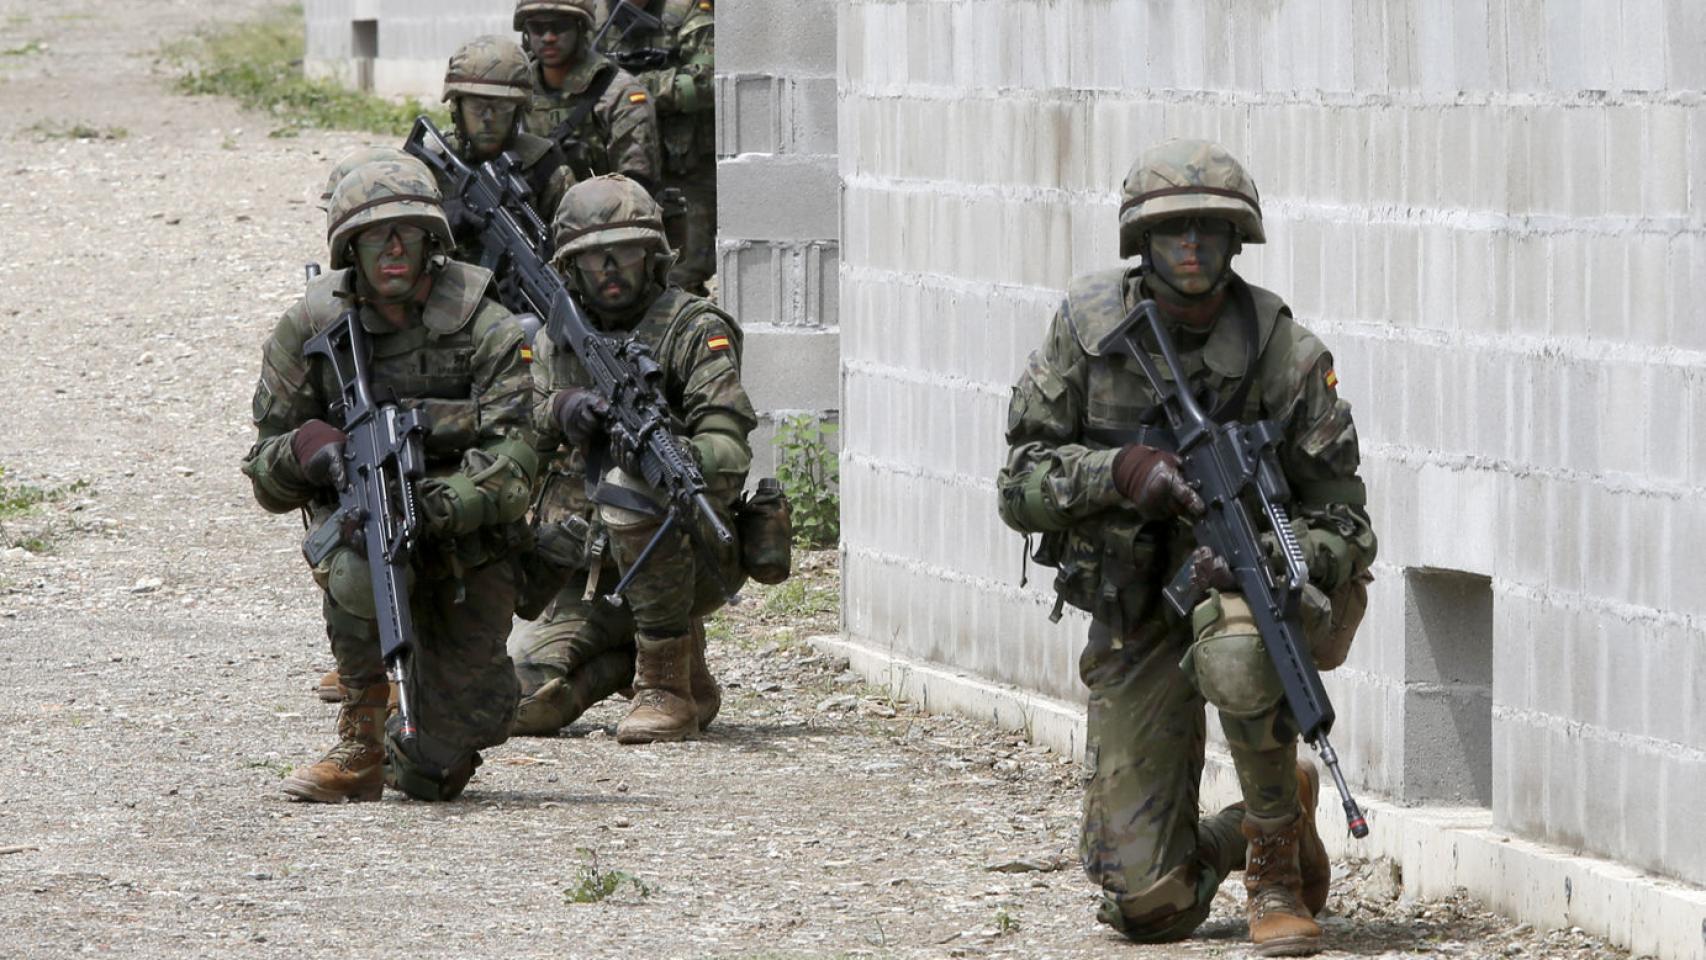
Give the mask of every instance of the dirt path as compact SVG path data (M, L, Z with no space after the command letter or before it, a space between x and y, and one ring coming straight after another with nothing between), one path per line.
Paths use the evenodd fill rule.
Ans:
M1093 892L1070 861L1078 805L1078 765L968 721L920 716L881 697L799 640L836 626L834 556L812 557L807 578L754 600L716 628L712 665L730 687L724 718L702 742L655 748L619 748L608 735L619 711L608 704L564 738L514 741L493 751L462 802L438 807L400 801L332 808L287 803L277 789L283 772L329 747L334 709L310 698L309 684L328 663L315 596L297 553L298 522L259 511L235 465L252 439L247 414L262 338L301 285L301 263L320 257L323 220L306 200L335 158L365 138L338 133L269 140L265 118L167 93L150 60L161 42L201 23L206 6L179 0L0 2L0 383L6 385L0 467L43 488L83 482L39 517L0 527L6 546L28 535L46 541L0 553L0 956L294 957L1137 957L1242 955L1241 897L1229 883L1203 940L1171 949L1133 948L1093 923ZM1329 934L1348 955L1607 956L1576 936L1541 937L1462 903L1399 903L1386 871L1370 866L1340 884ZM569 902L600 878L617 882L615 894L589 905ZM114 133L114 140L54 137L74 125ZM256 0L231 0L219 15L240 18L263 7Z

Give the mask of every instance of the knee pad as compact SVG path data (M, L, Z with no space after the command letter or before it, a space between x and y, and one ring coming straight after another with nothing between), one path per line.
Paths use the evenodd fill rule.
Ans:
M1220 877L1194 860L1175 868L1144 890L1134 894L1117 894L1111 891L1104 892L1097 918L1134 942L1145 943L1176 942L1187 938L1208 916Z
M432 802L453 800L460 795L482 761L477 751L455 747L420 731L411 745L405 745L398 736L399 718L394 714L387 720L385 743L385 783L417 800Z
M1273 712L1283 697L1283 687L1254 623L1248 605L1240 595L1215 592L1199 604L1192 614L1193 631L1196 638L1180 664L1201 695L1223 715L1242 718L1254 718Z
M373 621L376 617L376 609L368 561L350 547L338 547L315 568L312 576L340 610L361 621ZM412 588L414 579L412 567L406 573L406 584Z

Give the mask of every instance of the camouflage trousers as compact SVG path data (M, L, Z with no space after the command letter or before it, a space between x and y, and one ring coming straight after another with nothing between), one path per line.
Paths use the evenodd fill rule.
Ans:
M672 231L671 241L677 248L678 259L670 274L671 283L696 294L704 295L706 282L716 273L717 211L717 191L716 168L713 161L686 175L669 177L667 186L681 190L687 204L685 218L679 229Z
M1088 744L1091 772L1084 800L1080 853L1087 876L1101 887L1105 899L1099 918L1136 941L1160 942L1184 939L1207 917L1215 890L1230 871L1242 868L1245 844L1240 829L1245 811L1282 816L1297 809L1296 731L1282 704L1279 683L1240 596L1215 596L1204 602L1189 623L1151 618L1118 636L1103 622L1093 623L1080 660L1080 676L1089 688ZM1198 808L1206 738L1205 704L1215 704L1239 778L1245 801L1204 819Z
M688 635L695 619L709 615L726 602L725 590L737 590L746 580L739 563L738 545L720 546L706 529L701 531L701 539L711 547L710 563L701 557L684 530L674 530L659 542L626 591L620 606L608 594L651 542L663 524L661 516L605 505L598 508L599 520L609 537L609 552L601 570L594 599L585 599L588 572L577 572L546 609L518 652L515 670L527 695L551 679L561 678L594 701L629 684L634 666L636 631L658 638ZM722 513L724 524L733 524L727 513Z
M520 694L506 646L516 602L517 574L514 560L502 558L464 572L460 578L431 579L412 574L409 581L415 639L405 665L410 701L419 734L418 745L402 760L406 767L412 760L429 781L472 764L477 751L506 741ZM359 688L384 681L384 668L365 560L343 547L315 572L325 592L323 610L338 672L348 687Z

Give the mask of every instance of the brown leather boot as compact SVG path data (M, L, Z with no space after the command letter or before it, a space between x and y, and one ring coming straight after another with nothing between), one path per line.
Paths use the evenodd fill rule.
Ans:
M316 694L320 700L332 703L341 703L345 698L345 689L342 683L338 670L334 669L324 674L320 679L316 687Z
M363 688L348 688L350 694L341 707L338 722L339 743L320 761L293 771L283 784L284 793L297 800L329 803L379 800L383 791L384 749L382 743L388 685L380 681Z
M697 712L691 685L694 637L690 633L656 640L642 635L636 637L637 650L634 685L636 692L632 708L617 726L617 741L623 744L638 744L685 739L698 731Z
M1298 855L1301 880L1301 900L1312 916L1320 914L1327 901L1331 876L1331 867L1327 852L1318 832L1315 819L1320 785L1319 772L1313 762L1307 759L1300 759L1297 764L1298 792L1301 809Z
M693 640L691 670L691 689L697 712L698 727L701 732L707 729L719 713L722 700L720 686L709 670L705 655L707 642L703 618L695 618L693 622Z
M1322 948L1322 931L1300 900L1301 880L1298 857L1299 838L1303 828L1303 817L1301 813L1289 817L1273 819L1247 814L1241 828L1248 843L1245 873L1249 930L1258 957L1303 956L1318 953Z
M593 706L633 683L635 658L629 650L623 648L606 651L573 668L566 678L552 678L521 700L510 736L552 736L572 723Z

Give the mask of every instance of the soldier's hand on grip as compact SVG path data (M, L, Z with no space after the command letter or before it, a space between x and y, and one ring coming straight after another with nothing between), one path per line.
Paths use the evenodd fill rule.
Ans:
M1226 561L1207 546L1198 546L1189 557L1191 584L1195 590L1205 591L1211 588L1223 591L1234 590L1237 585L1230 567Z
M586 447L592 439L604 432L609 414L609 404L593 390L582 387L569 387L558 392L552 399L552 413L567 440L576 447Z
M343 431L322 420L312 419L301 425L291 439L292 452L306 480L313 485L341 489L345 484L343 454L347 436Z
M1200 496L1190 486L1183 475L1178 457L1170 452L1141 444L1125 445L1117 455L1113 465L1113 481L1116 489L1134 505L1139 513L1147 519L1157 520L1177 516L1197 517L1204 513L1205 506Z

